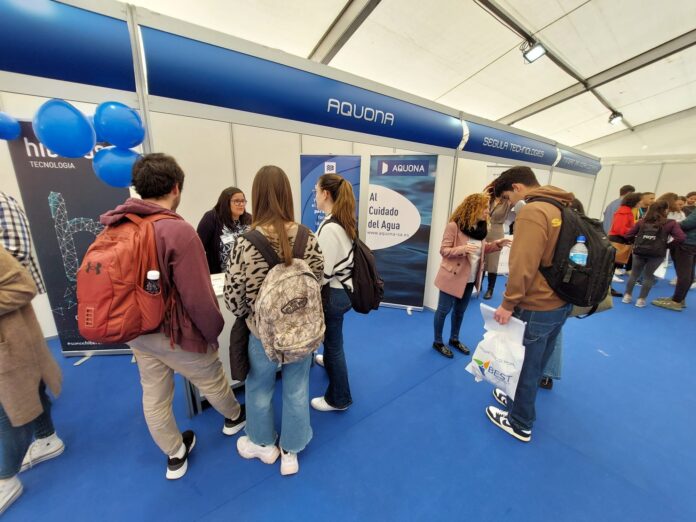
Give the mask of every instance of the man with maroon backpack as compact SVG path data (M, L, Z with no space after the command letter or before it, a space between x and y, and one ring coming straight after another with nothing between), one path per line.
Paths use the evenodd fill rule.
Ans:
M143 410L153 440L168 457L166 477L171 480L181 478L187 471L188 457L196 442L193 431L180 432L173 415L174 371L179 373L196 385L213 407L225 417L223 434L233 435L243 428L245 421L245 409L237 402L224 374L217 352L219 335L223 327L223 320L210 280L204 248L194 228L175 213L180 202L184 179L184 173L173 157L159 153L145 155L136 162L133 168L133 186L142 199L129 198L125 203L101 216L101 222L109 229L132 219L131 214L153 221L157 260L160 276L159 283L166 305L166 311L160 326L151 333L143 334L129 341L139 368L143 393Z

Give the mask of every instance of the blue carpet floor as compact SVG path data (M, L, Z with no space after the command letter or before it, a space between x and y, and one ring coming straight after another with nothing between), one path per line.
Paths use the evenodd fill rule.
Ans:
M680 314L649 306L642 310L614 299L615 309L585 320L569 319L564 330L563 378L550 391L540 390L537 402L538 417L531 444L520 443L489 423L483 409L493 403L490 385L478 383L463 369L469 358L457 353L451 361L431 350L433 314L427 311L409 316L403 310L383 309L368 316L347 315L345 339L354 404L346 413L312 413L314 439L300 457L300 474L290 477L280 477L279 467L239 458L234 440L221 435L222 418L212 409L193 419L186 418L182 387L178 381L175 410L181 429L194 429L199 439L186 477L173 483L164 479L166 461L150 438L142 416L137 368L128 356L96 357L76 368L73 359L62 359L55 341L51 344L64 370L65 390L54 406L55 424L68 449L62 456L21 474L26 492L2 517L8 522L45 519L79 521L201 520L404 521L413 520L696 521L696 451L694 447L696 350L696 291L691 291L691 307ZM465 317L461 339L473 349L483 332L478 299L473 299ZM322 395L327 382L324 370L314 365L311 371L311 396ZM650 297L669 295L673 288L660 281ZM505 280L501 280L491 304L498 305Z

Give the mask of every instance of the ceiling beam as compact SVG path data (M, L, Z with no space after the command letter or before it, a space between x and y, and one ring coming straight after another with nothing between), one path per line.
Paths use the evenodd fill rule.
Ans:
M382 0L349 0L329 28L316 45L308 57L309 60L324 64L328 64L357 30Z
M510 125L577 96L620 78L692 46L696 45L696 29L695 29L645 52L573 85L506 116L498 120L499 123Z

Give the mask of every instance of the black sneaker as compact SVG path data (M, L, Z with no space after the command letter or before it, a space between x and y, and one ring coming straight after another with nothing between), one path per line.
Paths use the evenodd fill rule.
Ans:
M492 406L486 407L486 413L489 419L492 422L504 431L523 442L529 442L531 439L531 430L521 430L517 429L510 424L508 417L509 413Z
M470 350L463 344L459 341L450 339L448 344L461 352L465 355L470 355Z
M553 386L553 382L552 378L547 377L543 377L540 381L539 386L540 387L544 389L550 390Z
M500 404L507 409L509 406L509 396L499 388L494 388L492 393L496 401Z
M438 342L434 342L432 346L437 351L444 356L448 358L453 358L453 355L451 350L442 343Z
M493 296L493 290L489 288L483 297L484 300L490 300Z
M188 461L188 457L195 445L196 441L194 431L188 430L182 433L183 443L185 447L185 453L183 457L179 458L168 458L168 462L166 476L167 479L172 480L178 479L184 476L187 471Z
M230 436L234 435L240 431L245 425L246 421L245 409L245 405L241 403L240 408L240 413L238 417L234 420L225 418L223 427L222 432L225 435Z

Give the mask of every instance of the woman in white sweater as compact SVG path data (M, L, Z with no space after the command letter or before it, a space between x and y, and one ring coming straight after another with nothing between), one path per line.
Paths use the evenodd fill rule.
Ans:
M343 346L343 316L352 306L344 286L352 290L353 246L357 233L355 214L356 204L351 184L339 175L325 174L319 178L316 187L316 200L317 208L326 213L326 217L318 228L317 235L320 247L324 255L324 271L322 291L326 329L324 341L324 354L317 356L317 363L324 366L329 378L329 384L324 396L313 398L310 405L318 411L337 411L346 410L352 403L346 363Z

